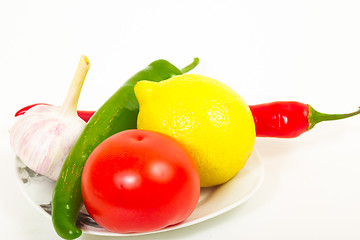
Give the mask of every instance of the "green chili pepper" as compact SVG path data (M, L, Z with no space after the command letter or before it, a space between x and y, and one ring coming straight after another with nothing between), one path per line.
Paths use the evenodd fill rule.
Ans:
M143 70L139 72L132 77L107 100L96 112L89 121L79 138L71 150L65 161L54 189L52 201L52 219L53 225L58 235L65 239L76 239L83 233L76 225L77 215L82 205L81 184L82 171L87 160L92 151L104 140L114 134L124 130L136 128L139 105L134 92L134 87L135 83L141 80L148 80L156 82L168 79L175 75L180 75L189 71L198 65L199 59L195 58L191 64L180 70L166 60L158 60L151 63Z

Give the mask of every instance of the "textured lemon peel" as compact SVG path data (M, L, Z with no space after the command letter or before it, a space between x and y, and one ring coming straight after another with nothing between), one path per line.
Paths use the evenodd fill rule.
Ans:
M229 180L237 174L239 170L243 168L253 149L255 140L255 125L249 108L243 99L233 90L219 81L199 75L191 74L184 74L159 83L144 81L138 83L135 87L135 93L138 99L140 107L138 118L138 128L161 132L174 137L185 145L196 161L202 187L208 187L221 184Z

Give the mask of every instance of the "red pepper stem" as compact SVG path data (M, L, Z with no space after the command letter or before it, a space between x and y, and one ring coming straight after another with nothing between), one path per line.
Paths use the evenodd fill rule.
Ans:
M324 121L329 121L342 119L354 116L360 114L360 107L357 111L345 114L329 114L321 113L317 111L309 105L308 104L309 110L308 119L309 125L308 130L312 129L317 123Z

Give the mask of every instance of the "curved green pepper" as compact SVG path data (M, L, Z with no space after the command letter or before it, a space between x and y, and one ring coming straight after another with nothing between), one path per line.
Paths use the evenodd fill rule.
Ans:
M139 105L134 92L134 87L135 83L141 80L148 80L156 82L168 79L175 75L180 75L189 71L198 65L199 59L195 58L191 64L180 70L166 60L158 60L151 63L143 70L137 73L127 81L99 108L89 121L79 138L71 150L64 163L54 189L52 200L52 219L53 225L58 235L65 239L76 239L83 233L76 225L77 216L82 204L81 185L81 177L84 166L91 152L104 140L114 134L124 130L136 128Z

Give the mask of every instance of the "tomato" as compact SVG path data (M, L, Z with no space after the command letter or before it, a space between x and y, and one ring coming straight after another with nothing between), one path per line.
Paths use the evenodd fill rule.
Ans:
M178 141L167 135L155 132L134 129L121 132L110 137L104 141L91 153L84 167L81 184L84 204L91 217L101 226L110 231L120 233L143 232L159 230L167 226L179 223L186 219L194 210L199 199L200 191L200 181L196 165L192 157L188 152Z

